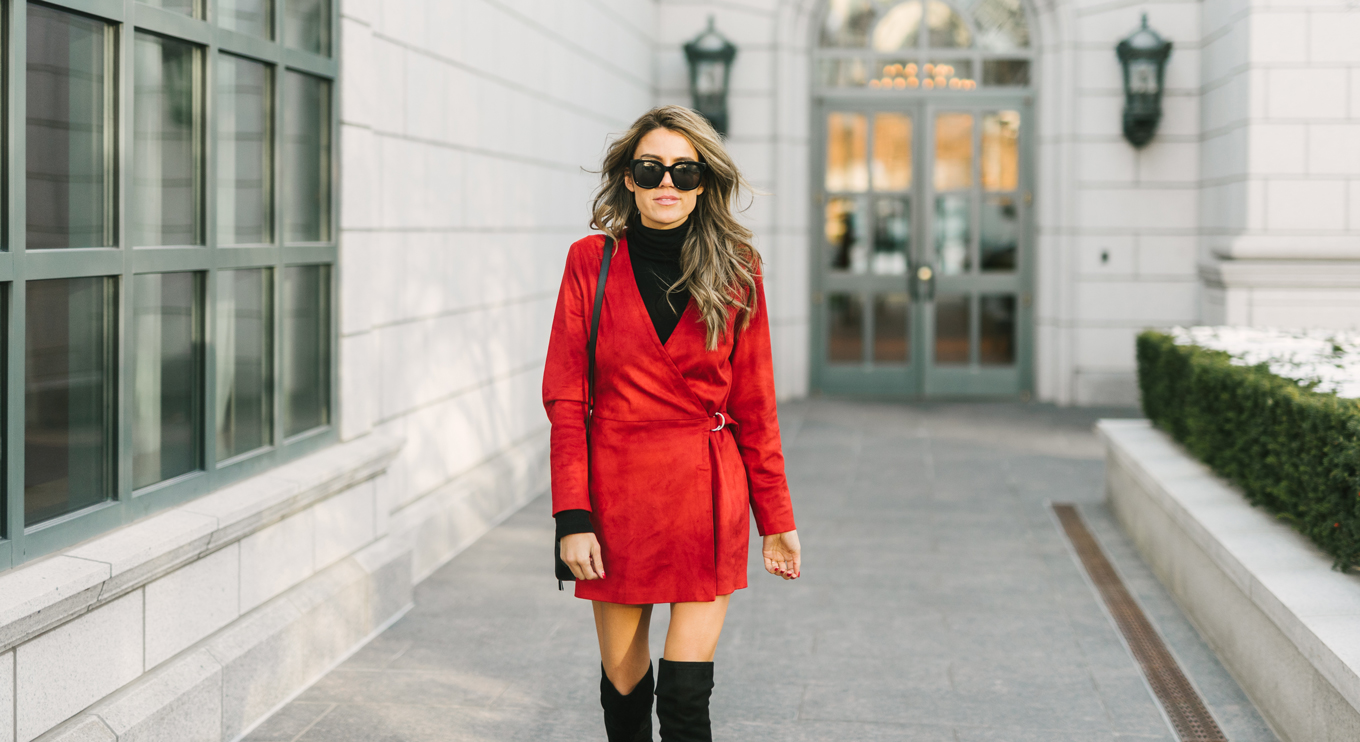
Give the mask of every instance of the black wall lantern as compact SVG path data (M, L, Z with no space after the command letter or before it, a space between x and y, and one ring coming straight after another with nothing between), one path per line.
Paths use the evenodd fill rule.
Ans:
M728 127L727 97L732 63L738 49L715 29L714 18L709 16L707 30L683 46L689 66L690 84L694 108L707 118L719 134L726 136Z
M1122 66L1125 97L1123 116L1123 132L1126 139L1137 148L1145 146L1155 135L1162 113L1161 103L1164 84L1165 67L1173 45L1148 27L1147 14L1143 13L1141 28L1117 45L1116 52Z

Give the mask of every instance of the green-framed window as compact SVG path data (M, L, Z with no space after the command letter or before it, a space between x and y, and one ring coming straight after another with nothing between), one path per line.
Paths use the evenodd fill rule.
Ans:
M0 0L6 86L0 252L0 347L3 351L0 442L0 572L269 468L336 441L335 310L338 126L337 0Z

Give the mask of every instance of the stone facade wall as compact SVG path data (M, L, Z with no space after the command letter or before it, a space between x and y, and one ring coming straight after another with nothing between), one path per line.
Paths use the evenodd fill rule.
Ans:
M1134 337L1145 326L1196 322L1198 315L1199 282L1196 274L1201 114L1200 93L1200 3L1178 2L1121 6L1089 2L1037 3L1040 18L1041 74L1038 93L1039 165L1036 201L1038 274L1036 278L1036 377L1038 398L1066 404L1131 404L1135 402ZM1148 13L1149 25L1175 44L1166 74L1163 117L1156 137L1142 150L1135 149L1122 137L1122 72L1114 51L1117 43L1139 27L1141 13Z
M1201 249L1205 321L1212 323L1288 326L1360 327L1360 43L1360 10L1349 0L1308 0L1292 3L1249 2L1245 0L1207 0L1204 5L1205 49L1203 239Z
M653 103L654 6L633 0L403 0L344 0L341 24L342 70L341 399L343 438L350 439L376 431L408 440L391 469L397 508L412 508L411 527L445 511L445 530L461 527L451 514L465 494L459 479L486 462L500 461L505 474L522 480L536 469L535 493L548 486L541 467L548 428L539 392L549 326L567 248L588 232L589 198L598 178L582 168L597 168L608 134L622 130ZM452 554L458 539L430 534L417 568L421 575Z

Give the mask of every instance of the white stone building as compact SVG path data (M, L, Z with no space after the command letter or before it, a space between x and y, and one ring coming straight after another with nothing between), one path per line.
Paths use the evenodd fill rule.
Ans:
M746 214L766 260L778 389L785 398L817 393L1034 398L1068 405L1135 402L1133 338L1142 327L1195 322L1360 327L1360 11L1351 0L1098 3L1069 0L487 0L6 0L8 251L0 259L8 350L5 495L0 522L0 742L149 739L234 740L409 607L412 585L546 487L546 421L537 395L548 326L566 248L587 232L588 204L606 139L654 104L690 101L682 44L702 32L709 17L739 49L731 75L729 148L761 194ZM1114 49L1144 15L1173 44L1158 135L1140 150L1121 137L1122 80Z

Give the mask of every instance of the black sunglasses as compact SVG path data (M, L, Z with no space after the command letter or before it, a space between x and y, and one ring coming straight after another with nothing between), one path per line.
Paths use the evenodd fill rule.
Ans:
M679 190L688 191L696 189L701 183L703 175L707 168L706 163L694 161L682 161L666 167L660 161L645 159L633 159L630 165L631 174L636 186L646 189L652 189L660 186L666 173L671 173L672 184Z

